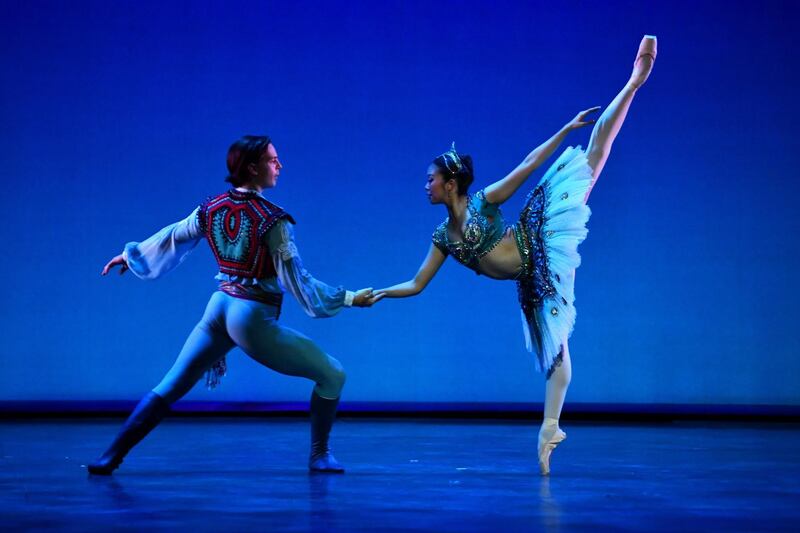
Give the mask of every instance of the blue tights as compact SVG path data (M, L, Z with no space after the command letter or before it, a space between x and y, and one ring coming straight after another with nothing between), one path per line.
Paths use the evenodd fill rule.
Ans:
M278 311L276 307L253 301L233 297L218 291L213 294L201 320L190 334L173 366L153 391L171 404L185 395L212 365L218 361L235 346L239 347L249 356L263 365L282 374L304 377L313 380L316 384L315 391L324 398L334 399L340 396L346 377L340 362L323 352L312 340L300 333L279 324L277 319Z

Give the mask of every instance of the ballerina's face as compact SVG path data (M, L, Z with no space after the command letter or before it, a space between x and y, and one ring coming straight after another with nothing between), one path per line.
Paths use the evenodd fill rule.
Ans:
M453 184L448 184L444 179L440 169L436 165L432 164L428 167L427 176L427 181L425 187L427 195L431 204L436 204L443 203L448 194L448 189Z
M277 183L277 179L282 168L282 164L280 162L274 145L269 144L267 148L259 160L255 165L255 169L254 182L259 188L264 189L275 187Z

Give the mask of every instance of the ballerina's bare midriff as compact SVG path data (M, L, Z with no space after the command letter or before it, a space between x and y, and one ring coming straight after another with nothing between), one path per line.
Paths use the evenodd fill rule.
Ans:
M522 269L522 260L514 236L513 229L508 227L499 241L494 248L478 260L476 271L480 274L495 279L502 280L515 279ZM454 243L457 239L453 239L452 234L449 236ZM463 242L462 238L457 240Z

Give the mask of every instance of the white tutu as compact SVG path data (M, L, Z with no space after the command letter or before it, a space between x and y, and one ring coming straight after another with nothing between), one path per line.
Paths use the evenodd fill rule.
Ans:
M578 147L568 147L546 172L535 189L529 194L519 220L513 228L523 262L523 272L517 280L526 348L537 355L537 368L549 375L560 362L562 349L571 334L576 318L574 303L574 272L581 260L576 247L586 238L588 231L586 227L591 211L584 201L591 187L593 178L585 153Z

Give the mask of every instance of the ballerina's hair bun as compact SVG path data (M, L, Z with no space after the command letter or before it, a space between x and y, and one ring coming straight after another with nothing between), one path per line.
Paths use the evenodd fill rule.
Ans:
M473 161L471 156L467 154L459 154L455 149L454 142L449 150L434 159L433 163L442 173L446 181L452 179L456 180L458 188L458 193L461 197L466 194L470 186L474 180L473 165Z

